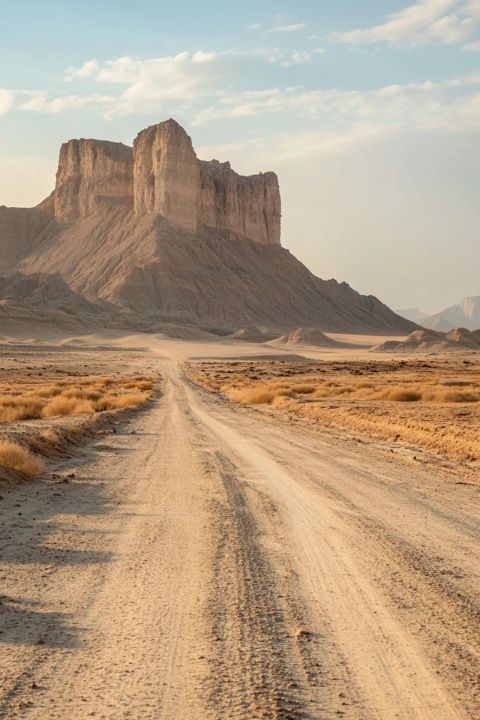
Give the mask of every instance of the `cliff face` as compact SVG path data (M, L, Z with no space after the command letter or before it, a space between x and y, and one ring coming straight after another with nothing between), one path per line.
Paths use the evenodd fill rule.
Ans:
M156 213L166 218L172 226L195 232L203 225L216 229L227 230L264 244L280 244L280 195L277 177L271 172L248 177L240 176L232 170L229 163L198 161L190 137L175 121L169 120L141 131L134 143L134 206L137 214Z
M207 162L198 160L190 138L179 124L171 119L141 131L134 142L133 150L121 143L93 140L72 140L62 145L54 195L55 217L60 224L69 223L86 217L96 210L106 198L132 202L136 215L155 214L164 217L172 227L195 233L203 226L232 232L263 244L280 245L280 195L277 177L273 172L246 177L241 176L232 170L229 163Z
M132 148L119 143L86 139L68 141L61 146L54 198L55 216L59 223L68 223L87 216L96 209L103 199L131 199L133 194L132 157Z
M223 163L214 160L210 162L200 161L200 176L201 184L199 210L199 221L206 226L227 230L253 239L264 244L280 245L280 225L281 219L280 196L277 176L271 172L246 177L239 175L231 169L229 162Z
M199 165L190 138L182 128L174 121L167 121L143 130L134 141L134 205L136 214L151 213L160 214L168 220L170 224L193 232L197 231L198 219L197 209L200 185Z

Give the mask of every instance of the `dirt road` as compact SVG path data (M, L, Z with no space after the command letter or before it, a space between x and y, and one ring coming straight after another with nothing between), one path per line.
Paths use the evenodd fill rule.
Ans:
M192 385L183 375L181 362L159 359L165 391L154 407L87 450L69 483L54 481L23 486L3 499L0 532L2 551L0 613L0 717L39 719L117 718L187 720L274 718L443 720L480 718L479 562L478 557L480 498L477 488L433 477L382 458L354 444L316 435L245 408L234 407Z

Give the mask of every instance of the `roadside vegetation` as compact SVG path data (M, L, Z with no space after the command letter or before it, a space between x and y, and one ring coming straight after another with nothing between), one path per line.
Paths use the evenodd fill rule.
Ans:
M34 379L30 374L24 377L20 375L0 380L0 434L0 467L15 471L26 477L35 477L43 471L44 465L42 458L65 455L66 448L88 437L102 419L130 409L139 408L147 403L154 393L157 378L142 375L132 376L82 376L62 377L52 382L46 382L40 378ZM66 417L72 420L68 427L64 425Z
M222 394L237 404L266 406L294 418L316 425L350 431L355 434L428 450L450 458L480 464L480 361L471 356L469 360L464 358L402 361L302 362L266 361L213 362L190 366L190 378L210 390Z

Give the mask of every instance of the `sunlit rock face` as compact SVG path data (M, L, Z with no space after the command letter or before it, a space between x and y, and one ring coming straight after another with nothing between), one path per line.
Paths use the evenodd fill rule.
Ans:
M136 214L156 213L166 218L171 225L195 232L203 225L233 232L264 244L280 244L280 196L278 180L275 174L270 172L247 177L241 176L232 170L229 163L221 163L215 160L208 162L198 160L190 138L180 125L172 119L141 131L134 142L134 205Z
M172 226L195 232L197 228L198 216L197 208L200 189L200 173L198 161L190 138L179 124L171 119L146 129L139 133L134 143L134 206L137 214L156 213L166 218Z
M67 223L89 216L104 200L131 200L133 193L133 174L132 149L121 143L88 139L69 140L61 146L54 196L54 205L55 217L59 223Z
M211 162L200 161L201 186L199 212L199 221L207 226L229 230L264 244L280 244L280 226L281 216L279 184L275 173L269 172L246 177L238 174L231 169L229 162L221 163L213 159Z

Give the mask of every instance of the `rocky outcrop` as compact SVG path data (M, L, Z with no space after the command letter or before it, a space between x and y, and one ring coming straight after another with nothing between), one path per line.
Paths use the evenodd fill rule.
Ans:
M154 214L164 217L172 227L195 233L203 226L228 231L263 244L279 245L281 212L278 179L273 172L245 177L234 172L228 163L198 161L190 137L176 121L170 119L139 132L134 142L133 149L120 143L94 140L72 140L62 145L53 200L56 220L61 224L69 223L88 216L107 200L126 201L133 204L136 215Z
M280 194L277 176L271 172L247 177L241 176L232 170L229 163L198 161L190 138L180 125L171 119L140 132L134 143L134 207L137 214L156 213L166 218L172 226L195 232L203 225L217 229L226 230L264 244L280 244Z
M280 228L281 216L279 184L276 174L272 172L262 173L251 176L241 176L232 170L229 162L221 163L213 159L211 162L200 161L200 173L201 185L199 211L199 222L209 227L227 230L252 239L264 244L280 245Z
M132 149L121 143L88 139L71 140L61 146L54 198L55 216L59 223L68 223L87 216L95 210L105 199L131 200L133 193L133 178Z
M200 173L198 161L189 136L175 121L169 120L141 131L134 142L134 205L136 214L151 213L160 214L168 220L171 225L195 232L198 224L198 213L197 209L200 187Z

